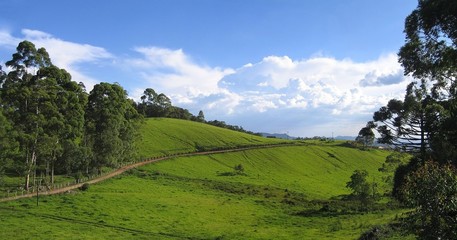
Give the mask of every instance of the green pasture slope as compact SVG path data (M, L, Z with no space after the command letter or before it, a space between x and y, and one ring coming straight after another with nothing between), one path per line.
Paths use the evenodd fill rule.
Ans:
M225 129L202 123L176 119L160 118L152 118L144 120L146 121L141 130L141 140L139 144L140 154L141 157L151 157L182 153L209 150L222 147L225 148L233 148L253 145L272 144L286 142L286 140L266 138Z
M389 153L381 150L363 151L345 146L342 142L325 143L309 142L299 146L284 146L202 156L178 157L139 168L99 184L91 185L88 190L40 198L38 207L35 199L25 199L0 204L0 239L237 239L355 239L363 232L375 225L387 223L401 213L397 210L392 210L386 205L373 212L365 213L353 211L354 203L344 210L344 201L333 200L349 193L345 186L354 169L366 169L372 179L379 181L382 177L377 170ZM253 137L249 135L219 129L200 124L166 119L149 120L143 131L143 142L141 154L158 155L175 152L196 150L195 146L213 147L249 145L264 141L273 142L278 140ZM245 171L236 175L233 167L241 163ZM160 132L154 135L148 131Z

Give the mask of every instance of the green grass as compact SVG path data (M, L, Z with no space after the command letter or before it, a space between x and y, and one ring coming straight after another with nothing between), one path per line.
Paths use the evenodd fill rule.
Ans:
M270 144L289 142L289 141L278 139L271 139L239 132L229 130L202 123L176 119L162 118L147 118L140 131L141 135L141 141L138 145L140 150L139 155L142 157L153 157L181 153L209 150L217 148L232 148L244 146Z
M370 173L370 181L381 182L382 176L377 170L390 152L372 149L365 151L344 146L343 142L310 142L297 146L285 146L202 156L178 157L132 170L118 177L90 186L87 191L76 191L60 195L41 197L36 207L36 199L25 199L0 204L0 239L192 239L355 239L373 226L388 223L403 212L385 203L375 204L370 212L359 211L361 205L357 202L339 200L350 191L344 186L355 169L365 169ZM283 142L282 140L261 138L197 123L168 119L149 119L142 130L143 140L141 153L145 156L159 156L165 154L194 151L198 148L214 148ZM245 171L241 174L234 174L234 165L242 164Z

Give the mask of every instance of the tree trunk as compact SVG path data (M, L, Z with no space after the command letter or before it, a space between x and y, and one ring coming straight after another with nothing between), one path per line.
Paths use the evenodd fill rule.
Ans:
M53 189L54 183L54 163L52 163L51 166L51 186Z

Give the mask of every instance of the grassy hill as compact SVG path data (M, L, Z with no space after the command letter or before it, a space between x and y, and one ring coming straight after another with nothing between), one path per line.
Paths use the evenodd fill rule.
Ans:
M354 169L367 169L371 179L380 182L382 177L377 170L388 155L388 151L374 150L364 151L344 146L343 142L308 142L300 146L286 146L201 156L178 157L139 168L108 181L90 186L89 190L41 198L38 207L34 198L0 204L0 239L26 239L33 238L60 239L64 238L79 239L296 239L353 239L374 225L387 223L401 213L398 209L390 210L387 204L382 205L374 212L357 212L352 209L358 205L336 200L349 193L345 186ZM142 130L143 139L141 155L150 156L191 151L201 148L273 143L280 140L257 137L197 123L168 119L151 119ZM241 173L234 172L234 166L239 164L245 168Z
M141 129L141 140L139 144L140 156L145 157L150 157L174 154L178 153L193 152L200 150L208 150L222 147L227 148L231 148L250 145L255 145L270 144L286 142L285 140L277 139L273 139L257 136L225 129L202 123L177 119L161 118L148 118Z

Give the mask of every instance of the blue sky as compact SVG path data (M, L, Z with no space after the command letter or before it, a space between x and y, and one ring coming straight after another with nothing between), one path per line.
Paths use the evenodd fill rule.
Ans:
M371 117L372 113L392 98L402 98L406 84L412 79L403 76L396 54L404 42L403 26L405 17L418 5L416 0L390 0L382 1L360 0L345 1L337 0L295 0L170 0L56 1L9 0L0 2L0 64L9 60L18 42L27 39L47 49L56 65L69 71L75 81L83 81L89 91L98 82L119 82L128 92L130 97L138 99L144 89L150 87L169 96L174 104L188 109L195 114L201 109L208 120L217 119L255 131L286 133L297 136L355 135Z

